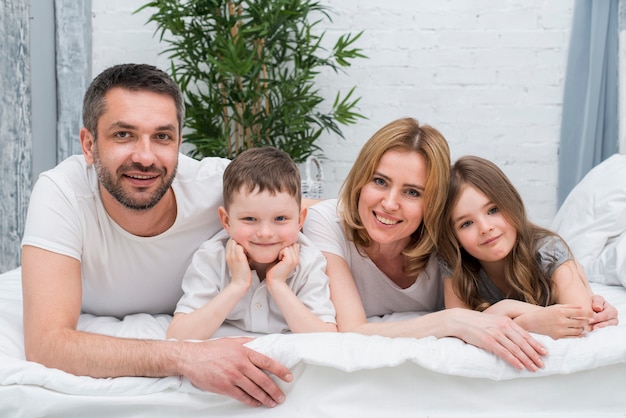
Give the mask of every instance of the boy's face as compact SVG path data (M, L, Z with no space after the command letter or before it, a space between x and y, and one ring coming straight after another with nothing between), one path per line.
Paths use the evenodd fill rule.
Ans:
M248 193L240 190L233 195L228 212L221 206L219 212L222 224L233 240L243 247L250 261L261 264L271 263L277 260L280 251L296 242L306 215L306 208L300 208L295 198L289 194L283 192L273 195L268 191Z

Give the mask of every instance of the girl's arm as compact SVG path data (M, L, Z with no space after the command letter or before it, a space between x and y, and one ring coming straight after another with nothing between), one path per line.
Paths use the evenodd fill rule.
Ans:
M511 318L526 331L533 332L550 336L555 339L570 336L579 336L581 328L585 325L585 320L570 319L582 315L582 309L572 306L556 305L546 308L517 300L509 299L504 299L488 307L484 312L490 314L504 316ZM456 307L470 309L455 293L452 284L452 277L443 278L444 282L444 296L446 309Z
M592 294L583 270L574 259L570 259L557 268L552 276L556 294L556 304L548 307L538 307L520 302L518 303L519 313L514 320L528 331L544 334L556 339L566 337L576 337L592 330L589 319L593 317L592 302Z
M557 299L557 303L562 304L569 304L579 306L585 311L586 316L591 317L593 312L592 309L592 293L585 274L582 268L575 259L570 259L557 268L551 277L555 285Z
M529 307L528 312L515 317L514 321L528 331L550 336L551 338L556 339L567 337L578 337L584 334L584 331L590 331L589 318L585 315L585 311L578 306L570 305L557 304L545 307L519 302Z
M576 260L570 259L557 268L551 278L554 283L557 305L544 308L545 312L537 312L520 316L516 321L526 329L548 335L555 338L579 336L592 330L589 320L593 317L592 302L592 293L583 270Z
M514 319L526 313L537 311L542 309L542 307L528 303L513 299L504 299L488 307L485 311L490 313L497 314L505 315L513 319Z
M496 315L503 315L513 319L525 313L531 312L542 308L540 307L520 301L511 299L504 299L488 307L484 312ZM453 287L453 277L444 277L443 279L445 308L447 309L456 307L468 309L471 309L456 293Z
M547 354L546 350L527 332L517 325L509 318L477 312L465 309L448 309L401 321L379 322L368 322L363 305L348 264L342 257L331 253L324 252L327 262L327 271L330 281L331 298L336 309L338 330L342 332L356 332L368 335L378 335L390 337L405 337L420 338L429 336L442 337L455 337L497 355L517 369L526 369L534 371L543 366L542 356Z
M540 307L525 303L520 301L509 299L504 299L488 307L484 312L496 315L502 315L513 319L522 314L535 309L540 309ZM443 277L444 298L445 308L447 309L456 307L468 309L472 308L462 300L456 293L454 289L452 277Z

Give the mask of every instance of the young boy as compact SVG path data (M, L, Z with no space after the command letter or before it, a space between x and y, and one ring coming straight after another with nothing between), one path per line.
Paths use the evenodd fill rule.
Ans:
M167 338L204 340L210 338L224 321L246 331L263 333L336 331L335 311L331 301L324 257L300 231L308 210L301 207L301 180L299 170L287 153L271 147L263 147L245 150L227 166L223 176L223 190L224 204L218 211L224 230L207 241L197 250L183 279L182 286L184 293L176 308L174 317L167 331Z

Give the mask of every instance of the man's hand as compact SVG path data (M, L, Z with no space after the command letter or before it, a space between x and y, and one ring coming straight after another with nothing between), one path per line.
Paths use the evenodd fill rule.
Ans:
M243 338L223 338L215 340L194 343L190 342L184 343L182 357L182 365L183 375L189 379L194 385L202 389L231 397L250 406L257 406L264 405L268 407L273 407L283 402L285 397L282 391L266 372L274 375L286 382L292 382L293 376L289 370L274 360L243 345L252 339Z

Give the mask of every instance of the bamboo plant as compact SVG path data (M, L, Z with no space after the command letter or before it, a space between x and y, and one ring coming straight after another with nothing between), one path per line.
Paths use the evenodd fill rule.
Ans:
M325 130L344 138L339 125L351 124L364 117L355 111L360 98L355 98L355 87L350 88L345 94L337 93L332 104L325 104L316 82L316 76L326 67L338 72L351 65L352 59L365 57L355 43L363 33L340 35L332 48L323 48L324 33L315 27L325 20L331 21L329 8L311 0L155 0L147 3L137 11L149 8L154 12L148 21L156 24L160 41L168 44L164 51L170 60L170 73L183 91L187 108L185 141L194 146L191 155L195 157L216 156L231 158L247 148L264 145L272 145L289 153L296 162L304 162L309 155L323 155L316 141Z

